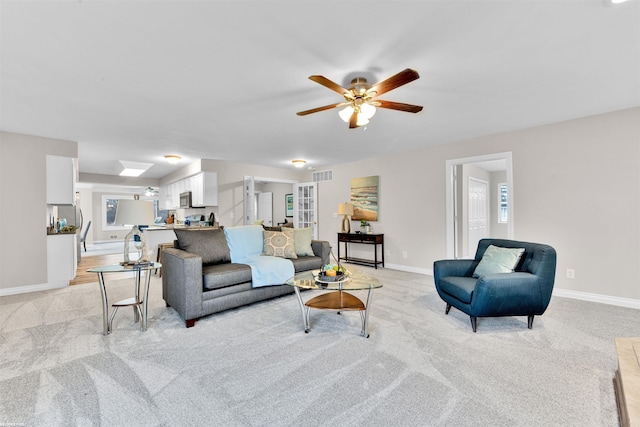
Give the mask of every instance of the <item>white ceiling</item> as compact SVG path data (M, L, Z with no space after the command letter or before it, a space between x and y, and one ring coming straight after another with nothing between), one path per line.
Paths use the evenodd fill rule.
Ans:
M1 76L1 130L78 141L80 172L117 175L122 168L118 160L155 163L142 177L159 178L198 158L221 159L288 168L292 158L306 158L310 167L321 169L342 162L623 109L640 105L640 0L613 7L600 0L539 1L535 0L407 1L162 1L112 2L92 0L33 2L3 0L0 4ZM341 101L340 95L307 79L318 73L343 85L359 71L377 82L406 68L415 68L422 78L384 95L383 99L425 106L418 114L379 109L368 127L351 130L338 117L336 109L299 118L295 112ZM165 164L163 154L180 154L186 161L176 166Z

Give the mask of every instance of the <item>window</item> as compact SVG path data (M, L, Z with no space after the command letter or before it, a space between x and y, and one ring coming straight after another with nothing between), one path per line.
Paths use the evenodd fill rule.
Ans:
M103 215L102 222L103 230L109 230L113 231L120 230L130 230L130 226L125 226L115 223L115 218L119 200L127 199L129 200L133 199L133 196L113 195L109 195L107 196L102 196ZM160 209L158 200L153 200L154 206L154 216L162 218L159 222L165 222L170 211Z
M498 223L508 223L508 208L507 187L507 183L498 183L498 193L499 197L498 204L499 202L498 210L499 214L498 215Z

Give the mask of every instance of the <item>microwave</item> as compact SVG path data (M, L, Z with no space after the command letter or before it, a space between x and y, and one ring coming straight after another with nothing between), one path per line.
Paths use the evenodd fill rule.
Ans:
M190 191L186 192L180 193L179 199L180 199L179 207L182 208L191 208L192 206L192 193L193 192Z

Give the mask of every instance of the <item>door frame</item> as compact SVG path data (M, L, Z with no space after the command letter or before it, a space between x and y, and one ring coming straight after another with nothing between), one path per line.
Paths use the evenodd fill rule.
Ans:
M445 200L446 240L446 254L447 258L454 258L455 254L455 241L456 237L455 228L456 221L454 209L454 200L456 180L455 174L455 170L457 166L469 163L475 163L496 160L505 160L506 164L507 192L507 205L509 209L509 221L507 225L508 235L509 240L514 238L514 222L515 217L514 200L513 169L512 152L501 152L492 154L455 159L446 160L445 174L446 174L445 186L446 202Z

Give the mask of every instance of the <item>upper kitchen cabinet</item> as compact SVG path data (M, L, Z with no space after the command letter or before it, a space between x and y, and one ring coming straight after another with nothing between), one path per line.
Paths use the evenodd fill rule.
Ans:
M218 204L218 195L217 172L202 172L188 179L188 184L191 188L186 188L186 191L192 191L192 204L194 207L217 206Z
M47 204L54 205L75 205L76 201L75 189L76 175L75 159L69 157L46 155L46 194Z
M160 188L160 198L165 209L175 209L179 207L179 197L180 193L191 191L192 195L192 207L218 206L218 181L216 172L202 172L192 176L169 184Z

